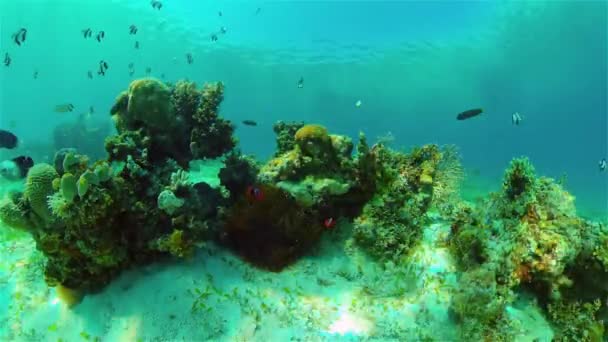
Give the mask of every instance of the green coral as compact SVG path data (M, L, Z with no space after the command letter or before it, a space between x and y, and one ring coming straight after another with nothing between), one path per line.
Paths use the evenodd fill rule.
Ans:
M359 163L360 170L367 177L366 184L376 189L374 196L363 208L363 212L355 219L353 232L355 241L371 255L380 259L398 259L408 254L409 250L421 239L423 226L427 222L426 213L430 206L432 197L432 187L423 186L420 181L420 175L435 167L436 163L440 160L438 147L434 145L426 145L421 148L416 148L407 154L390 150L381 145L377 145L373 152L362 150L363 154L358 158L370 158L363 165Z
M0 220L6 225L15 229L26 231L32 231L34 228L34 223L29 220L27 211L23 203L19 201L16 202L11 199L7 199L0 204Z
M590 303L573 302L573 303L558 302L554 304L548 304L548 310L549 314L557 330L555 334L554 341L558 342L575 341L587 341L591 342L604 340L604 323L597 320L597 313L601 306L601 300L597 300Z
M139 124L143 122L146 126L161 130L166 130L166 128L172 126L174 117L171 96L171 90L162 81L152 78L137 79L129 84L127 109L125 119L128 128L137 128Z
M41 163L33 166L29 171L26 181L24 195L25 198L29 203L34 213L40 217L43 221L48 222L52 220L52 216L47 205L47 197L53 193L53 180L58 177L58 174L52 165Z
M273 126L273 130L276 135L276 142L277 148L273 157L277 157L293 149L295 145L295 134L299 129L305 125L304 122L289 122L277 121Z
M221 118L218 114L218 109L220 104L223 100L224 85L219 82L212 84L207 84L203 87L201 104L193 116L193 127L190 137L190 149L194 158L215 158L220 156L231 150L236 145L236 141L233 135L234 127L230 121Z
M73 174L69 173L64 173L61 179L61 183L60 187L63 198L68 202L72 202L78 193L77 180Z

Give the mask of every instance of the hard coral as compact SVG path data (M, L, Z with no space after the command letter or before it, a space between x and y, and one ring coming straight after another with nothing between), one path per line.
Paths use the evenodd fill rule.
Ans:
M58 175L54 167L48 164L41 163L36 165L29 170L25 186L24 197L29 203L34 213L45 222L49 222L52 220L52 216L47 205L47 197L53 193L53 181Z
M194 158L216 158L231 150L235 146L236 141L233 137L234 128L230 121L220 118L218 114L218 108L223 99L224 85L219 82L212 84L206 84L203 90L201 103L193 117L194 126L191 132L190 139L190 149Z
M129 85L128 92L128 99L126 115L124 118L127 126L131 129L139 128L143 124L147 126L161 130L166 130L166 127L173 125L174 113L171 98L171 90L162 81L152 78L136 79Z
M307 124L300 128L295 134L295 142L302 152L305 155L313 157L322 157L326 154L330 153L331 146L331 139L327 130L324 126L313 124Z
M295 145L295 134L300 128L304 126L304 122L289 122L277 121L273 126L273 130L276 135L276 139L277 149L274 156L276 157L293 149Z

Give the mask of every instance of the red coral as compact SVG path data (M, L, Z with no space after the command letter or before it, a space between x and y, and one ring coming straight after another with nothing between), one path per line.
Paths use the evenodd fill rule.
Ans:
M257 266L274 271L279 271L296 260L305 253L318 241L323 230L322 221L316 211L303 208L289 195L279 188L268 185L263 185L258 187L264 194L263 200L253 201L245 196L240 199L230 211L223 228L224 241L246 260Z

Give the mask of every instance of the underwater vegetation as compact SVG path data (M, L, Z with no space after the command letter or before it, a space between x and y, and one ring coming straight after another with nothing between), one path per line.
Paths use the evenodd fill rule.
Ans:
M492 194L474 207L463 205L455 210L449 245L463 272L458 292L453 298L451 307L455 315L462 323L462 338L474 339L508 338L510 329L505 309L516 300L520 293L531 293L546 311L548 319L555 325L555 341L569 341L574 340L601 341L605 328L603 320L607 310L597 302L608 294L606 283L606 228L599 224L594 224L577 217L574 205L574 198L552 179L536 176L534 168L526 157L513 160L505 173L501 191Z

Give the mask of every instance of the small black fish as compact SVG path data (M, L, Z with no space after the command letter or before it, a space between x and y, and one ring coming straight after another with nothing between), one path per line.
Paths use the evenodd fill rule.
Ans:
M148 76L151 72L151 67L147 67L145 70L145 71Z
M4 64L6 67L10 66L10 65L12 61L12 60L9 54L7 53L5 53Z
M226 28L222 26L220 29L220 33L222 34L226 34L227 33L227 29Z
M19 156L10 160L14 162L18 169L20 178L25 178L30 168L32 168L34 164L34 162L32 158L28 156Z
M105 37L105 32L103 31L99 31L96 36L96 40L99 42L101 42Z
M92 71L87 71L87 76L90 80L91 79L93 78L93 74Z
M241 122L245 125L252 126L257 126L257 122L252 120L244 120Z
M27 34L27 29L23 28L22 28L17 31L17 32L13 34L13 40L18 46L22 46L20 45L25 42Z
M134 70L130 70L129 72L129 76L133 76L134 74Z
M8 131L0 129L0 148L12 149L16 147L18 144L18 138L12 133Z
M95 111L94 106L90 106L89 109L89 111L92 115Z
M39 74L37 70L35 70L33 74L33 78L36 79L37 79Z
M257 15L258 14L261 12L261 8L259 6L256 10L255 14Z
M480 108L475 108L477 109L473 109L467 110L458 114L457 116L457 120L465 120L479 115L484 111Z
M303 88L304 81L302 76L297 83L297 87L299 88Z
M132 62L128 64L128 68L131 69L135 68L134 67L134 63Z
M151 2L151 4L154 9L160 10L162 7L162 5L161 1L153 0Z
M134 45L135 49L139 49L140 48L140 44L139 41L136 41Z
M222 11L218 11L218 16L221 16L219 17L223 16L223 15Z
M72 112L74 109L74 105L70 103L66 103L68 104L63 104L57 105L55 106L54 111L58 113Z
M217 42L218 38L216 34L212 34L211 37L211 41L215 42L216 40Z
M193 62L193 57L191 53L187 53L186 56L187 62L188 64L192 64Z
M99 62L99 66L98 75L105 76L105 71L109 70L108 69L108 63L102 60Z
M138 28L134 25L130 25L129 29L129 33L130 35L134 35L137 34Z
M83 35L85 39L92 37L92 29L88 28L87 28L83 30L82 31Z

